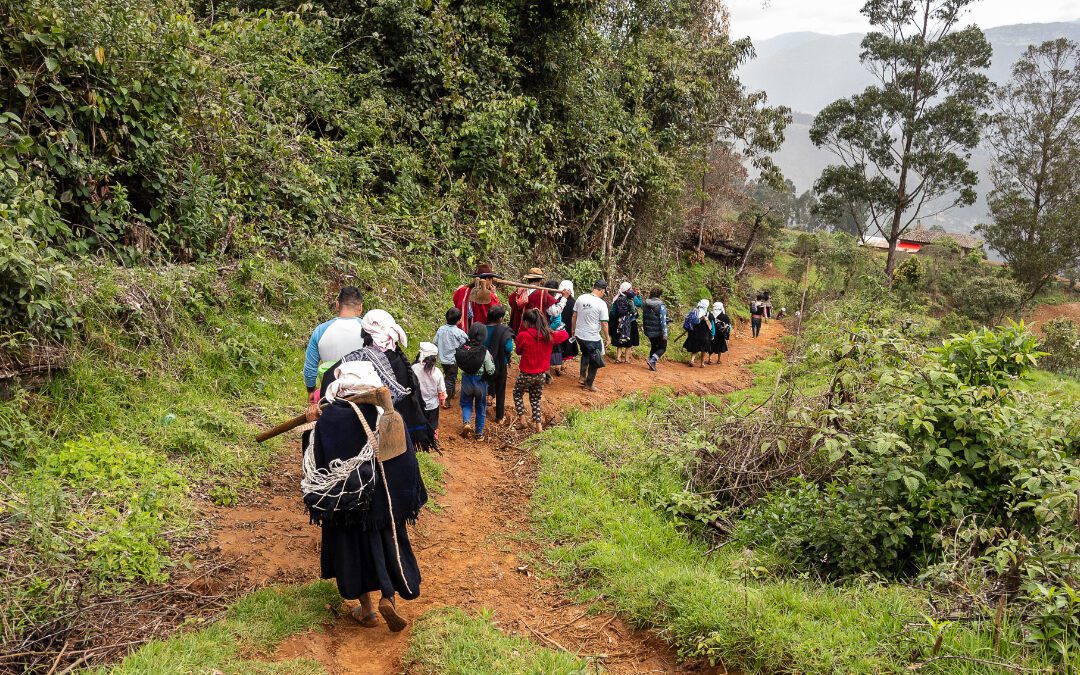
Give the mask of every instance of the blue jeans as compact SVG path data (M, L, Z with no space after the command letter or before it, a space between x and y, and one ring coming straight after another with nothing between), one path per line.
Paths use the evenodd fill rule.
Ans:
M760 333L762 322L762 316L751 316L752 332L752 337L757 338Z
M461 379L460 404L462 411L463 423L468 424L472 422L474 407L476 414L476 422L475 431L478 436L483 433L486 417L486 401L488 385L481 375L468 375L463 373Z

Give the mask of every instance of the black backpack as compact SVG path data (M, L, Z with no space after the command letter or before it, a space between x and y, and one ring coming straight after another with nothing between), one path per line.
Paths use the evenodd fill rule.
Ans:
M457 349L455 353L455 361L457 366L462 373L470 375L475 375L481 372L487 353L487 351L482 344L471 346L467 343Z

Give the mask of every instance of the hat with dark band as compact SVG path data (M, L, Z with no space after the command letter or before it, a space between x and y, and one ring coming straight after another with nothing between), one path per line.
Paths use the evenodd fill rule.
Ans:
M476 270L472 276L479 278L492 278L497 276L492 270L490 265L481 263L477 265Z
M540 280L544 279L544 273L542 269L534 267L530 269L525 275L521 278L526 281L535 280Z

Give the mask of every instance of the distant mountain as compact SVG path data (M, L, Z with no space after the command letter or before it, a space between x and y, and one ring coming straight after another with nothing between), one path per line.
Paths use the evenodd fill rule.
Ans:
M853 94L874 83L874 78L859 61L860 45L863 35L858 33L828 35L810 32L784 34L755 44L756 58L743 65L739 72L740 78L749 89L767 91L771 103L784 105L798 111L814 114L833 100ZM1012 65L1028 45L1063 36L1080 42L1080 21L1036 24L1019 24L991 28L984 31L993 49L992 64L987 74L997 83L1008 78Z
M810 141L808 133L815 114L834 100L855 94L876 81L859 61L863 34L826 35L810 32L786 33L757 43L755 47L757 57L739 69L740 78L748 89L767 92L770 103L788 106L796 112L787 130L784 145L773 157L787 178L791 179L800 193L811 187L823 168L836 160L828 151L816 148ZM1010 75L1012 66L1028 45L1062 37L1080 42L1080 21L1036 24L1021 24L996 27L984 31L993 49L992 63L987 75L995 82L1004 82ZM990 187L988 170L990 159L986 149L979 147L973 154L971 163L980 173L979 202L970 207L952 210L933 221L952 231L965 232L988 217L984 198Z

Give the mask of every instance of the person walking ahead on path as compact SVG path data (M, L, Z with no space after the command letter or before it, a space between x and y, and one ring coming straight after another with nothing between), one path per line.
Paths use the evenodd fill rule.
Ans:
M563 328L569 332L573 323L574 308L576 301L574 290L573 282L569 280L564 280L559 284L558 291L565 300L565 304L562 314L562 318ZM578 356L578 347L575 341L569 340L558 347L560 348L563 364L559 367L557 374L561 375L565 369L566 362Z
M455 351L467 341L467 334L456 325L461 319L461 310L452 308L446 311L445 317L446 323L437 330L433 340L438 349L438 359L445 375L447 396L442 406L448 409L455 394L458 372L455 360Z
M447 399L447 389L444 376L435 366L438 355L438 348L434 343L426 342L420 342L417 362L412 367L419 383L426 418L435 431L437 438L441 403Z
M765 311L765 303L763 295L759 294L756 299L751 301L750 305L752 332L752 337L757 339L761 330L762 321Z
M486 401L488 386L486 378L494 374L495 366L490 353L483 345L487 335L487 328L484 323L474 322L468 331L468 341L455 352L456 362L462 374L462 382L460 402L463 420L462 436L467 438L475 434L477 440L483 441L486 416ZM475 427L472 421L475 410Z
M456 289L452 297L453 305L462 313L457 325L463 330L467 330L474 322L486 322L488 313L492 307L497 306L501 303L495 291L493 280L496 275L488 264L478 264L476 270L473 275L474 279L472 283L460 286Z
M712 356L716 356L716 363L719 363L721 354L728 351L727 339L728 341L731 331L731 321L726 312L723 302L718 301L713 303L711 314L714 332L713 339L710 345L708 358L710 363L712 363Z
M639 345L638 308L643 304L640 296L633 288L631 282L623 282L620 286L618 295L612 304L610 315L611 322L615 327L615 331L611 341L616 348L617 363L625 363L630 361L633 348Z
M505 405L507 373L514 349L513 340L514 332L507 326L502 323L505 313L505 308L500 305L489 310L486 331L485 347L491 355L495 368L493 375L488 380L488 393L495 397L495 422L500 424L503 420L505 413Z
M337 299L338 316L319 325L312 334L306 350L303 374L309 397L309 403L319 403L317 386L319 375L331 364L337 361L347 354L364 346L362 336L361 317L363 313L363 295L355 286L346 286L340 289Z
M706 355L709 351L713 335L713 328L709 311L709 300L701 299L695 308L686 318L684 322L684 327L687 331L687 337L683 346L686 351L690 353L689 367L694 367L695 355L700 354L700 366L704 368Z
M535 308L546 311L557 302L555 295L550 291L519 288L509 295L510 315L509 328L516 333L520 328L520 324L525 311L531 308ZM532 285L541 285L544 279L544 274L542 268L532 268L521 278L524 283Z
M598 369L604 367L604 340L609 339L608 308L603 299L607 288L607 283L602 279L594 282L591 294L583 294L576 300L572 322L572 331L581 351L581 361L579 383L591 391L596 391L594 384Z
M532 424L536 431L542 431L542 418L541 401L546 372L549 367L553 348L569 339L568 333L561 329L552 331L549 326L549 321L538 309L528 309L523 316L522 328L517 337L516 352L520 355L519 374L514 385L513 394L517 423L520 427L524 421L524 393L528 391L532 413Z
M666 351L668 338L669 324L666 305L661 300L662 291L658 287L650 290L650 298L644 302L642 325L644 333L650 342L650 352L648 360L648 365L651 370L655 371L660 360Z

